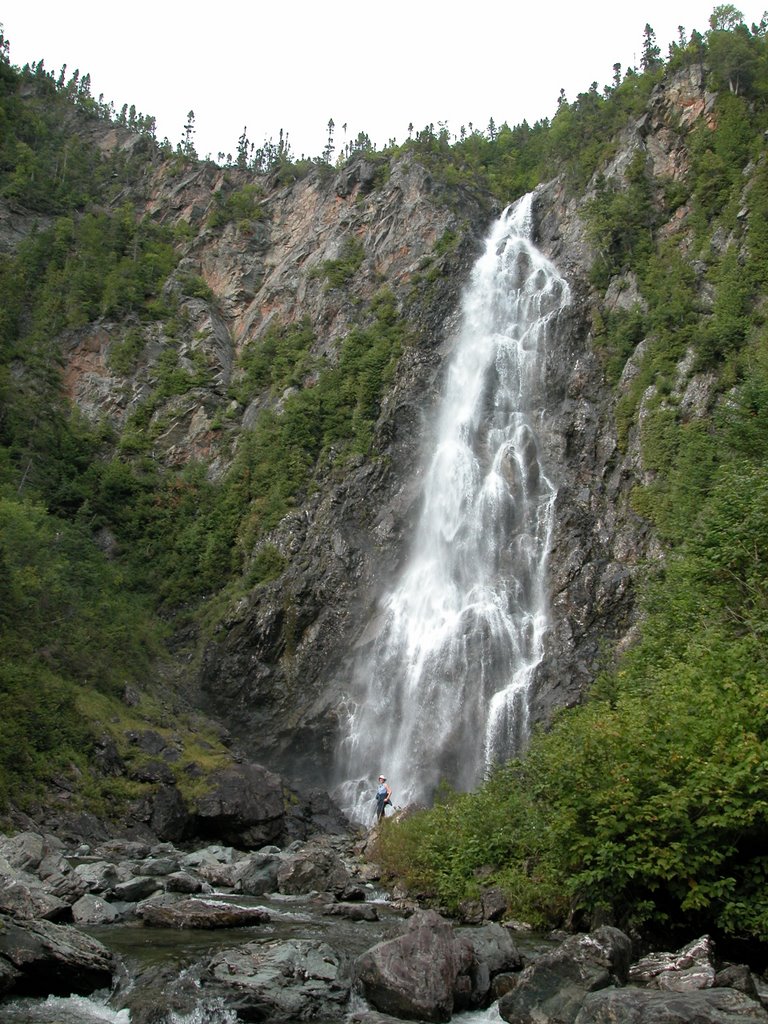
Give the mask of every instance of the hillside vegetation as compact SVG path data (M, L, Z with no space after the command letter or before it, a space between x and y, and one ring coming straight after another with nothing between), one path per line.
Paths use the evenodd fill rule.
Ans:
M681 35L664 62L647 27L641 65L560 104L551 121L460 132L428 126L402 145L376 153L363 136L345 160L365 152L381 184L393 162L407 154L424 165L450 196L465 188L508 202L558 173L571 196L582 197L594 252L589 300L594 344L617 396L617 430L622 445L639 432L645 483L632 494L633 507L653 528L665 548L664 564L649 568L640 638L618 661L607 651L605 668L584 705L564 711L548 733L535 736L525 761L499 767L476 795L446 795L437 807L386 826L380 839L381 860L413 889L454 910L492 883L505 888L513 914L545 925L600 913L628 926L697 927L768 939L768 683L766 643L768 624L768 350L765 315L768 292L768 42L765 23L747 27L734 7L722 6L705 34ZM159 409L207 380L208 366L181 351L186 297L210 298L206 284L183 269L185 230L139 215L135 199L148 168L162 163L173 175L197 164L191 145L157 144L151 119L94 101L87 77L57 78L42 66L14 68L0 46L0 200L5 208L36 219L35 228L0 258L0 800L30 807L55 777L65 776L83 804L108 814L134 791L94 771L92 752L109 721L126 717L120 693L163 676L168 638L191 623L209 629L219 602L280 575L285 557L262 539L308 493L321 465L339 474L351 460L376 458L376 422L411 327L385 282L331 364L317 359L311 325L276 326L257 350L244 352L226 400L272 399L218 480L196 464L171 472L152 458ZM152 390L137 404L121 437L84 419L66 399L62 382L62 338L107 316L125 326L110 356L117 371L129 372L155 325L166 341ZM640 150L622 175L607 173L621 133L643 115L658 83L693 67L702 69L714 98L711 115L684 136L690 168L682 180L654 179ZM245 139L233 164L239 184L218 195L207 226L255 231L264 212L259 198L271 187L330 170L323 158L295 163L283 145L251 151ZM685 359L711 381L705 411L695 417L682 405L677 376ZM325 287L343 289L364 256L352 243L321 270ZM135 134L135 146L101 151L94 140L105 126ZM617 308L603 298L611 286L636 292L636 302ZM435 245L435 260L458 244L449 232ZM423 267L422 287L433 284L437 265Z

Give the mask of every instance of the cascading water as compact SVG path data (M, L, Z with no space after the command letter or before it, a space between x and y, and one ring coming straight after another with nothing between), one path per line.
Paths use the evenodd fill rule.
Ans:
M424 481L423 508L408 563L395 589L384 598L377 637L356 667L346 734L339 751L339 800L353 817L367 822L371 816L372 780L383 770L394 787L396 804L429 800L441 778L462 790L476 786L488 765L519 753L528 735L527 692L541 657L548 620L546 569L556 491L542 464L540 450L546 340L554 320L569 301L569 286L531 242L532 195L507 209L493 228L463 298L462 320L439 414L436 447Z

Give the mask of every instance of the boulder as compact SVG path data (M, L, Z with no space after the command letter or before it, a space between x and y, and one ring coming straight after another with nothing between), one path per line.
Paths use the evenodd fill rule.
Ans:
M0 853L12 867L27 871L36 871L49 849L42 835L28 831L19 833L11 838L4 838L0 846Z
M277 875L278 890L284 894L295 895L304 894L314 891L342 892L350 883L350 876L339 855L331 849L320 845L308 844L299 851L284 856L278 868Z
M454 987L461 969L466 947L457 950L456 936L450 923L433 911L422 911L412 915L405 935L378 944L357 958L354 967L354 977L368 1003L378 1011L401 1018L438 1022L450 1020L454 1006Z
M251 855L246 861L239 864L238 878L235 883L235 891L250 895L262 895L266 893L276 892L278 888L278 871L281 861L280 851L275 848L266 848ZM273 849L277 852L266 852Z
M146 899L154 893L164 889L163 882L153 876L136 876L128 880L115 885L110 892L110 900L129 902L136 902Z
M293 794L286 813L285 829L288 836L305 841L315 834L340 835L348 835L351 831L351 825L348 819L333 800L328 792L320 789L313 789L305 794Z
M499 1003L500 1016L510 1024L538 1024L546 1020L556 1021L560 1024L574 1024L588 993L625 982L628 975L631 950L631 941L624 933L610 926L604 926L589 934L572 936L525 968L513 990L502 997Z
M694 1024L768 1024L768 1014L761 1004L735 989L702 989L684 992L661 991L630 986L622 989L607 989L587 995L574 1024Z
M211 845L187 854L181 858L180 865L183 869L196 869L204 865L231 864L238 860L240 856L233 848L219 845Z
M481 902L484 920L495 922L501 920L507 909L507 898L504 892L500 888L494 887L484 891L481 898Z
M187 872L179 871L171 874L165 877L165 883L166 891L173 893L194 894L202 891L204 884L200 878Z
M224 841L246 849L257 848L278 839L283 832L284 818L283 790L280 777L256 764L245 763L233 765L215 772L208 777L209 790L197 799L195 809L195 826L199 834L220 836Z
M36 919L59 920L69 916L70 906L67 901L49 893L38 883L31 881L27 883L20 880L0 877L0 912L8 914L16 918L29 920Z
M76 925L98 925L114 923L119 917L118 911L114 906L98 896L91 894L86 894L72 904L71 911L73 920Z
M338 916L355 921L379 921L379 916L375 906L369 903L353 902L355 903L340 902L326 905L321 913L326 916Z
M170 928L213 929L251 926L270 922L270 915L259 908L247 908L221 902L189 899L169 904L157 903L144 903L135 911L147 926Z
M214 864L201 864L197 870L201 878L215 888L234 888L240 876L241 868L240 863L225 864L218 863Z
M160 877L169 875L179 870L179 858L168 856L151 857L139 862L132 868L135 875Z
M88 891L88 884L84 879L73 871L66 873L57 873L45 878L43 886L47 892L69 903L73 903Z
M192 833L194 829L193 819L176 784L170 785L159 785L157 790L143 803L139 813L153 831L161 839L179 843Z
M366 900L368 895L364 887L353 884L349 884L343 889L339 895L339 899L346 902L362 902Z
M2 915L0 919L0 962L5 961L20 973L9 990L21 995L86 994L111 984L113 964L112 954L100 943L68 925L60 925L45 921L20 922Z
M74 875L84 884L84 891L92 893L105 893L116 885L127 880L132 875L129 867L120 871L116 865L110 861L100 860L95 862L79 864L74 870Z
M205 964L200 976L202 999L219 998L227 1009L235 1011L240 1019L285 1024L303 1020L341 1020L344 1016L350 993L350 981L345 962L331 947L321 941L305 940L253 942L219 952Z
M758 990L753 976L749 968L745 965L728 964L718 971L715 977L715 987L728 987L737 989L755 1000L759 1000Z
M147 858L151 852L150 846L142 841L113 838L99 845L94 851L94 856L100 859L109 861L132 860L141 860Z
M481 927L461 930L456 935L470 947L469 970L457 979L454 996L454 1009L474 1010L488 1005L494 996L498 997L503 993L493 988L493 983L497 976L522 969L522 957L509 931L498 924L491 923Z
M42 881L54 875L63 874L68 874L72 869L68 861L56 850L46 854L36 870L37 875Z

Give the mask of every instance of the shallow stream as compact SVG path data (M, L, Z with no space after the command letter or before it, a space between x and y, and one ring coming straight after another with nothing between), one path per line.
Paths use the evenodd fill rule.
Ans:
M82 928L116 954L123 963L118 973L134 979L150 966L169 965L179 973L191 964L218 950L235 947L254 940L300 938L321 940L353 959L377 943L401 933L403 917L384 899L372 898L380 917L379 921L352 921L341 917L322 915L325 903L312 896L270 896L251 897L216 894L204 898L268 910L271 917L270 923L251 927L210 930L149 928L138 922ZM130 1011L111 1008L109 992L103 991L88 996L52 997L45 999L20 998L0 1003L0 1024L131 1024ZM230 1010L208 1011L174 1015L173 1024L237 1024L238 1019ZM457 1015L453 1020L472 1024L492 1024L500 1019L494 1006L488 1011ZM523 955L542 948L542 940L531 936L515 937ZM365 1004L358 998L350 1009L365 1009Z

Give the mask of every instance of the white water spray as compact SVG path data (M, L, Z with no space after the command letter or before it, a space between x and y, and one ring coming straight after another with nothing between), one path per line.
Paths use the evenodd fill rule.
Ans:
M339 801L353 817L367 822L371 817L373 781L381 770L389 777L396 805L429 800L441 778L462 790L477 786L487 766L521 751L528 732L527 695L535 669L542 657L548 621L546 570L556 490L541 461L540 448L546 342L553 322L569 301L568 285L531 242L532 196L526 196L505 212L493 228L463 297L462 320L436 427L437 445L426 474L422 511L409 560L396 587L382 602L380 630L356 669L346 734L339 755Z

